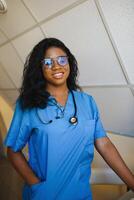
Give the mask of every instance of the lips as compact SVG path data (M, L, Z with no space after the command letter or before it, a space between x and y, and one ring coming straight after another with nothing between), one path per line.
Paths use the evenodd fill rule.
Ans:
M63 72L58 72L51 75L55 78L62 78L64 74Z

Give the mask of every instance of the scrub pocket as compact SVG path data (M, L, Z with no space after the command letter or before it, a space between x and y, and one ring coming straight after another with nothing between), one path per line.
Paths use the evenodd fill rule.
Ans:
M95 120L86 119L83 123L84 126L83 131L84 129L84 134L86 139L84 145L84 149L82 154L80 158L79 169L79 180L81 183L85 183L88 184L91 171L91 166L90 166L93 159L94 153L94 140L95 124Z
M33 184L29 186L30 188L33 192L37 190L42 184L44 184L43 180L42 182L41 182L34 184Z
M84 128L85 133L84 131L84 133L87 139L87 144L89 144L94 143L94 139L95 125L95 120L94 119L90 120L92 119L87 119L83 122Z
M31 200L37 200L44 199L45 195L45 187L46 181L41 181L41 182L34 184L30 186L31 194Z
M46 181L44 181L31 185L25 184L23 190L23 200L39 200L45 197L45 185Z

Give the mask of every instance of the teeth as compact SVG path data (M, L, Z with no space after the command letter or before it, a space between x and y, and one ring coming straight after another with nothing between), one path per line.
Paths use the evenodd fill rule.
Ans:
M53 75L53 77L58 78L59 78L63 77L63 73L57 73Z

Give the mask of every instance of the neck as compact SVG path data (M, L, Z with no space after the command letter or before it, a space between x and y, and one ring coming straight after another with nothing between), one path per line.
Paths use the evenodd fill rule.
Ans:
M68 94L69 89L68 88L67 86L63 86L57 87L58 86L54 87L48 86L46 89L51 95L56 96L65 96L63 95Z

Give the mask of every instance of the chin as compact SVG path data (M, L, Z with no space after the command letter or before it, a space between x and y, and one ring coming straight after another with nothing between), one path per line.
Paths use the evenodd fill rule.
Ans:
M54 83L52 84L56 86L61 86L65 85L66 82L56 82Z
M67 81L67 79L55 79L54 81L53 79L51 83L56 84L54 85L65 84Z

